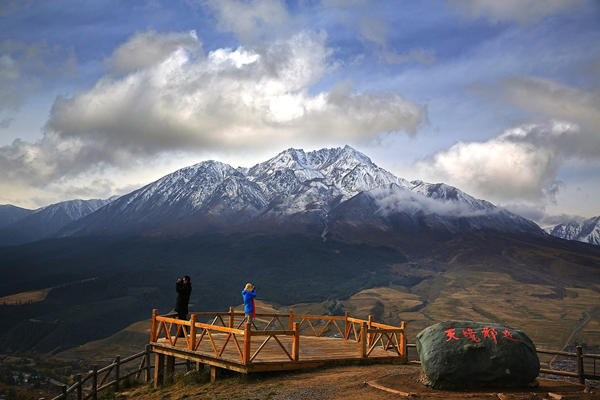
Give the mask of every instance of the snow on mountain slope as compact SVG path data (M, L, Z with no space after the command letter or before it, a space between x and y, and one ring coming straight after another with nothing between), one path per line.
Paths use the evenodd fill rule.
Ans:
M375 165L368 157L349 146L342 148L323 149L309 152L298 149L288 149L266 161L249 168L237 168L215 161L207 161L177 171L122 197L98 211L71 224L62 231L61 235L84 234L107 234L116 233L129 234L171 232L191 232L225 228L233 231L243 224L254 224L253 229L262 229L259 225L267 226L305 224L321 229L327 226L329 213L360 194L367 193L381 203L390 200L389 196L381 196L383 189L388 190L395 200L395 210L404 213L413 213L436 215L442 226L448 223L454 231L460 225L468 229L493 229L539 233L539 227L531 222L501 209L486 201L476 199L453 187L443 184L430 184L420 181L408 182ZM471 219L471 224L447 222L457 216ZM394 211L387 209L386 215Z
M600 246L600 216L596 216L580 222L572 222L560 224L549 230L551 235L564 239L571 240L575 240Z
M33 211L33 212L11 224L6 226L0 230L0 245L14 245L38 240L52 236L62 228L68 224L92 213L110 202L112 199L101 199L81 200L77 199L53 204Z

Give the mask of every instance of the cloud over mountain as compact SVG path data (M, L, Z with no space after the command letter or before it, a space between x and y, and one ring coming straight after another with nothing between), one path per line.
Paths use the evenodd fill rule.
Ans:
M326 34L303 31L287 39L275 41L266 46L229 48L219 48L204 55L199 40L194 33L139 33L115 50L108 63L118 75L105 75L90 90L67 97L58 97L53 105L43 138L34 143L20 140L0 148L0 180L10 183L17 179L23 184L39 185L105 166L127 167L133 159L140 160L173 151L196 152L239 152L257 148L287 146L292 144L315 145L341 141L353 143L369 140L383 133L399 131L414 133L423 118L423 109L395 92L356 91L347 85L336 86L330 90L314 90L315 85L337 66L331 48L326 47Z
M523 124L506 130L498 136L485 141L460 142L417 163L417 169L428 178L434 177L461 187L477 195L504 203L513 203L511 207L515 209L537 203L538 212L542 212L544 203L553 201L561 185L558 178L559 170L572 159L582 163L597 163L600 159L600 92L596 89L581 89L546 79L534 77L513 77L501 80L495 85L477 89L483 93L516 107L529 115L532 120L541 120L545 122ZM523 215L532 214L530 208Z

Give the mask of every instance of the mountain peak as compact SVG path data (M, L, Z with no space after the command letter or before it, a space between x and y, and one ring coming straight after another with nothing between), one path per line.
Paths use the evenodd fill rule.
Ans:
M550 234L553 236L569 240L575 240L596 245L600 245L600 216L596 216L585 220L581 222L573 221L557 225L550 229Z

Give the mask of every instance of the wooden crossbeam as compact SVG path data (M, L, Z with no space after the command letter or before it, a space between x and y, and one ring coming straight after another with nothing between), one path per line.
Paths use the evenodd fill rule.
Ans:
M275 317L273 317L268 323L263 330L265 331L269 330L268 329L272 324L275 320Z
M357 332L356 327L356 325L353 321L352 324L352 329L354 333L355 340L358 342L360 342L360 338Z
M173 346L173 343L171 338L170 329L171 328L170 326L168 330L166 324L164 321L161 321L161 327L164 331L165 332L165 336L171 345Z
M207 330L207 334L210 340L214 353L218 356L218 352L215 343L209 330Z
M342 334L341 330L337 324L338 323L334 320L333 319L333 324L336 328L338 331L340 335L340 337L344 337L344 334Z
M328 320L327 322L321 330L318 336L321 337L319 336L323 335L329 326L331 324L332 320Z
M235 334L232 334L233 339L236 346L236 348L240 357L241 362L243 362L243 354L240 346L238 342Z
M373 340L373 343L369 348L366 355L368 357L377 345L378 335L379 337L383 334L381 333L379 333L375 335L375 340Z
M385 335L388 339L389 340L388 343L389 345L390 342L393 343L392 339L393 335L392 333L390 337L390 333L385 333ZM400 346L393 346L392 344L392 347L396 352L399 356L403 356L402 355L398 348ZM387 350L387 349L388 348L384 349Z
M223 345L217 356L217 357L221 357L221 356L229 341L231 337L232 333L229 333L227 336Z
M315 329L309 319L306 319L306 320L308 324L311 328L315 336L318 337L318 335Z
M258 348L254 354L250 359L250 362L252 362L262 349L273 336L269 335Z
M199 339L197 339L195 347L193 350L196 351L199 347L200 343L202 342L203 338L205 335L207 331L207 329L205 328L200 335Z
M286 328L281 321L277 315L276 317L275 317L282 329L283 330L287 329Z
M106 373L98 385L98 386L102 386L105 382L108 377L112 371L114 367L115 366L111 366L106 372Z
M292 357L277 337L276 335L273 335L273 337L279 345L284 352L288 357L289 359L293 361L293 359Z

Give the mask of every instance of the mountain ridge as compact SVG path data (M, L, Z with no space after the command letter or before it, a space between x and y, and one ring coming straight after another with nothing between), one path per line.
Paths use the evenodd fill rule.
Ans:
M216 161L205 161L180 169L118 199L105 207L70 224L60 231L60 236L106 234L188 234L196 232L222 231L226 232L282 229L288 231L309 231L318 235L328 229L330 213L342 204L363 193L369 193L374 190L389 190L399 199L406 198L413 204L424 203L425 207L398 207L400 213L409 214L416 219L418 226L427 225L435 214L445 222L430 225L453 233L459 230L495 229L543 234L542 230L532 222L503 210L484 200L479 200L451 186L442 183L432 184L421 181L410 182L391 173L373 163L370 158L349 146L341 148L328 148L306 152L301 149L290 148L265 161L248 168L238 168ZM379 205L371 213L383 214L379 198L374 196ZM478 213L489 213L488 218L482 218ZM383 219L395 210L387 210Z
M95 211L105 205L111 202L114 198L112 197L108 199L93 199L87 200L75 199L52 204L26 213L12 222L0 228L0 245L15 245L34 241L51 237L62 228L72 222Z

